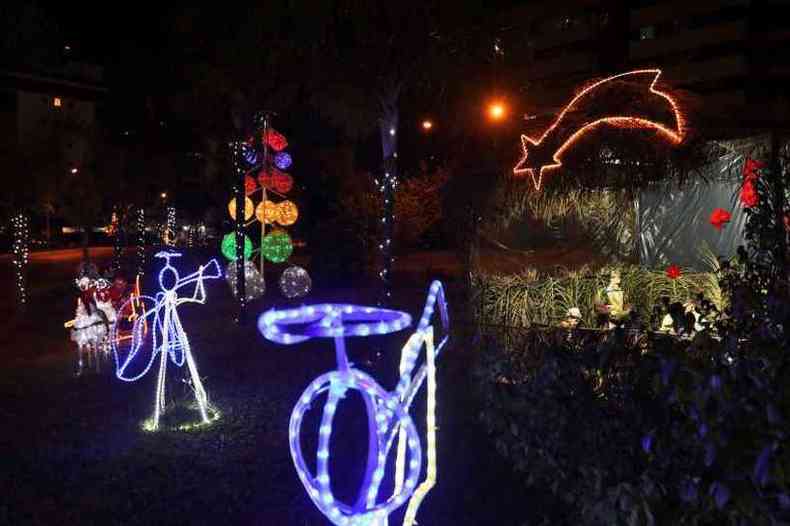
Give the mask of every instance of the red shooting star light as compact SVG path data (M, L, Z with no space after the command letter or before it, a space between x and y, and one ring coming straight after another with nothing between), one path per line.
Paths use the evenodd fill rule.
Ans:
M559 114L550 127L537 139L521 135L523 156L513 170L515 175L530 174L536 190L540 190L545 171L562 167L561 158L564 152L573 146L582 136L603 124L619 128L636 129L652 129L671 144L679 144L684 138L685 120L675 99L668 94L654 88L662 72L657 68L631 71L609 77L594 83L584 89L571 100ZM638 109L628 107L625 112L631 115L606 115L591 118L589 122L567 123L566 115L582 106L594 93L607 84L619 80L641 80L640 77L651 80L647 91L665 100L674 117L675 125L671 126L660 123L640 115L636 115ZM622 100L630 100L624 96Z

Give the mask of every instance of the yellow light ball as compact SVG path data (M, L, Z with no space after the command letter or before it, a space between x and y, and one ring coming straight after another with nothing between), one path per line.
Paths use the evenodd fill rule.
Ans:
M280 216L280 209L277 203L267 199L259 203L255 211L256 218L262 223L269 224L273 224L279 220Z
M291 200L286 200L279 203L278 207L279 209L279 222L281 225L288 226L293 224L297 221L299 213L298 208Z
M245 197L245 204L244 217L245 221L250 219L253 215L255 208L253 202L249 197ZM236 219L236 199L234 198L229 202L228 206L228 210L231 218Z

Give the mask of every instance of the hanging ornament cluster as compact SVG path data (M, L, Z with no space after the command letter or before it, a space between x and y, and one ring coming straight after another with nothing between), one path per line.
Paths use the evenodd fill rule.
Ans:
M269 118L265 115L260 131L242 143L236 143L237 158L246 165L238 173L240 186L243 175L245 197L244 202L244 258L245 298L239 299L249 301L263 295L265 288L263 273L266 261L277 264L286 262L293 252L294 245L291 237L282 227L294 226L300 214L297 204L285 197L294 187L294 178L286 172L292 165L293 159L285 149L289 146L286 137L269 126ZM282 293L288 298L304 297L311 289L311 279L306 270L300 267L290 266L282 275L279 282ZM222 239L221 250L224 256L233 262L236 258L236 233L229 233ZM237 296L237 270L234 262L228 266L226 275L233 294ZM260 233L260 246L256 249L246 232L253 228ZM229 216L236 221L236 198L228 203ZM256 252L259 256L258 267L250 260Z

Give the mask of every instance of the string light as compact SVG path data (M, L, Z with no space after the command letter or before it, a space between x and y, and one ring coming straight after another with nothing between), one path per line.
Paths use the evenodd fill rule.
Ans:
M235 259L236 273L236 295L239 305L238 323L245 323L247 298L246 289L246 273L244 269L244 261L252 255L252 244L244 233L245 217L236 214L234 233L224 236L221 247L223 255L230 260ZM249 163L257 161L257 153L253 159L249 152L255 153L250 145L238 141L231 143L232 156L235 174L234 201L236 206L240 206L244 200L246 217L246 199L245 190L247 173L242 165L242 159Z
M163 238L164 244L170 246L174 246L176 242L176 212L175 207L167 207L167 212L166 225L165 229L163 233Z
M145 213L142 207L137 210L137 237L138 235L137 244L137 274L142 277L144 274L146 260L145 255Z
M284 344L295 344L317 337L334 339L338 368L315 379L302 394L292 412L289 427L289 440L291 455L299 477L313 503L334 525L341 526L387 524L387 516L409 500L403 525L413 526L421 501L436 482L436 390L435 359L448 341L449 318L443 288L440 282L434 280L415 334L411 335L401 355L399 384L394 392L388 392L369 375L351 366L346 353L344 337L359 337L396 332L411 326L411 317L403 312L380 308L343 304L321 304L286 310L270 310L261 315L258 321L258 329L269 340ZM347 398L346 393L357 390L365 403L368 419L369 439L368 464L353 507L337 499L331 489L329 445L338 404ZM301 435L304 416L322 394L327 393L320 423L314 473L308 466L303 454ZM417 486L422 464L422 451L416 427L408 412L422 383L428 379L427 442L427 471L425 481ZM379 491L384 478L389 454L396 441L395 481L393 493L387 498L379 498ZM439 344L434 346L434 328L432 321L437 302L444 334ZM423 345L426 350L426 363L413 375L416 361Z
M662 72L660 69L645 69L632 71L608 77L592 84L585 88L568 103L551 125L539 138L535 139L525 135L521 136L523 155L513 171L516 175L527 174L531 176L536 190L540 190L544 174L548 170L558 169L562 165L561 158L564 152L570 148L584 135L602 124L620 128L645 129L652 129L670 143L675 144L682 142L685 131L685 120L676 100L667 93L657 90L655 86ZM591 96L599 88L615 80L627 80L645 76L652 79L649 86L649 92L660 97L666 101L671 109L675 120L675 125L670 127L643 117L620 115L609 115L584 123L563 141L563 129L561 125L566 114L576 109L580 102ZM555 145L560 141L559 146Z
M17 296L17 300L20 310L25 311L28 302L27 279L27 270L29 259L30 229L28 216L23 213L17 213L12 219L13 242L12 247L15 281Z
M291 266L283 271L279 281L280 288L284 296L289 299L301 298L308 294L312 285L311 279L308 273L304 268L297 266Z
M181 257L180 252L162 251L154 256L165 260L165 264L157 277L160 289L155 298L144 296L153 306L142 313L133 326L131 344L127 354L122 356L123 350L117 343L118 323L114 324L111 340L116 367L116 376L123 381L132 382L142 378L159 358L159 369L153 415L144 425L145 430L155 431L159 429L159 420L165 409L165 394L166 372L168 361L179 367L187 364L202 424L209 424L219 414L211 410L206 392L202 384L186 333L176 309L184 303L204 304L206 300L204 280L221 278L221 271L216 260L211 260L207 265L199 267L197 271L182 278L171 263L171 259ZM195 287L191 297L179 297L178 292L193 283ZM151 338L147 338L143 329L144 321L150 318ZM142 357L148 355L147 361Z
M118 215L114 210L111 217L111 221L108 232L113 238L113 259L112 268L115 273L119 272L121 267L123 255L123 240L124 238Z

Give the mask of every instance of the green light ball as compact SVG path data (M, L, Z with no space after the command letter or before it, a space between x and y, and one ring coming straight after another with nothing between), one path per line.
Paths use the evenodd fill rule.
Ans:
M236 259L236 246L235 233L229 233L224 236L221 245L221 251L224 257L231 261ZM251 241L245 234L244 239L244 259L250 259L253 250L253 246Z
M274 231L263 238L261 249L265 258L274 263L280 263L286 261L293 251L293 246L291 238L286 232L280 231Z

